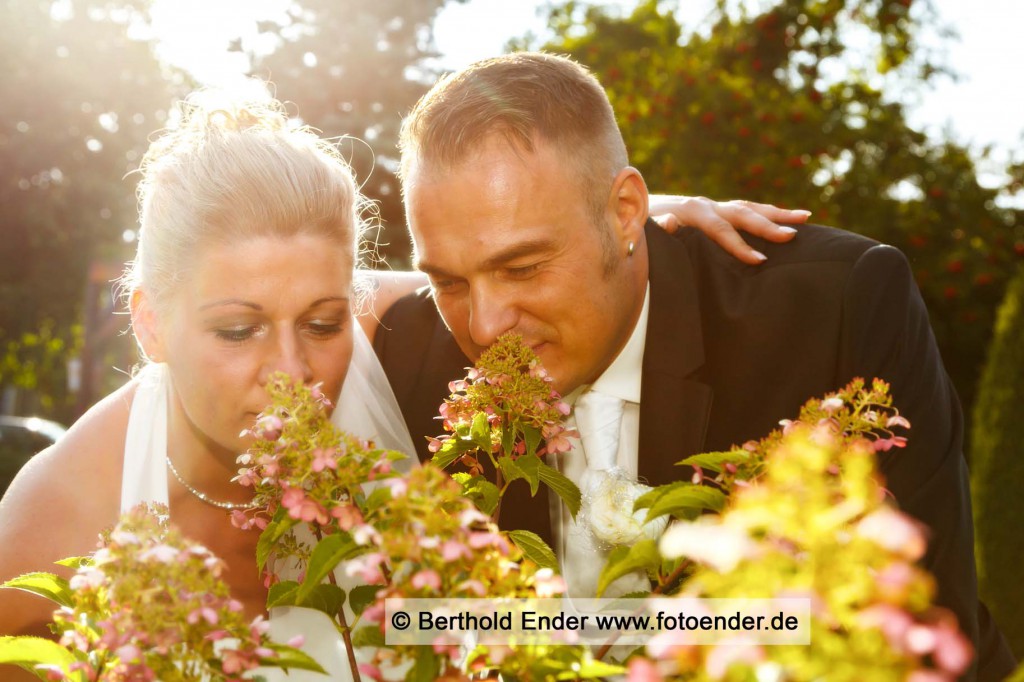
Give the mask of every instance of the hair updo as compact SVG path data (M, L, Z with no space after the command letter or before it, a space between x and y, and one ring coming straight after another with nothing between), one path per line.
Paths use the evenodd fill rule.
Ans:
M181 120L152 142L140 166L142 178L138 186L140 225L136 257L121 280L126 294L142 289L156 306L163 307L189 272L189 266L205 245L230 243L256 237L289 237L312 234L330 238L347 251L354 266L357 245L362 231L360 216L363 206L350 168L337 150L307 127L299 127L289 120L280 102L233 99L211 91L199 91L177 105L176 115Z

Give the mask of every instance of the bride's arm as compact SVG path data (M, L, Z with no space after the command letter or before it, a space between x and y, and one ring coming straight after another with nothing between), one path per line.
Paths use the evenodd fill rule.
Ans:
M786 242L795 235L795 230L778 223L804 223L810 215L809 211L783 209L770 205L739 200L719 202L702 197L690 197L675 195L651 195L649 201L649 213L667 232L674 233L683 226L699 229L726 251L742 262L755 265L765 261L764 256L748 245L740 235L741 231L775 242ZM426 276L419 272L359 270L356 279L367 283L367 293L356 315L368 338L372 342L380 320L395 301L429 283Z
M649 198L649 215L667 231L673 233L682 227L694 227L700 230L727 252L744 263L756 265L765 261L764 255L749 246L740 235L740 231L774 242L786 242L795 236L796 230L781 223L802 224L810 217L810 211L782 209L772 205L739 200L720 202L698 196L662 195L652 194Z
M70 569L54 565L54 561L73 556L83 556L95 550L99 532L116 522L120 500L120 481L128 406L133 386L129 384L91 408L57 443L29 460L16 476L0 502L0 582L34 571L52 572L69 579ZM46 625L51 621L55 605L41 597L12 589L2 589L0 593L0 635L27 634L52 637ZM21 679L13 669L0 666L0 679Z

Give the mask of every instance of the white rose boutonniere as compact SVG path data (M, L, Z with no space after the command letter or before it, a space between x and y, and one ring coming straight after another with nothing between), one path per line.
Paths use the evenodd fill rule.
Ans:
M590 532L597 545L605 549L619 545L632 544L644 537L658 539L666 528L668 517L661 517L644 525L647 509L633 511L635 500L652 488L627 477L621 469L617 467L602 472L585 487L582 509L582 523Z

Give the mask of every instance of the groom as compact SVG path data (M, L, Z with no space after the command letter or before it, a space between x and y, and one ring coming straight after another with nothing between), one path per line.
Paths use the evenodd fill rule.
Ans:
M401 171L408 217L419 268L431 278L431 289L400 300L383 319L375 343L423 459L427 457L424 436L438 434L437 407L448 392L446 385L504 331L518 331L539 356L563 395L609 394L620 407L619 445L613 463L652 486L690 477L691 473L673 464L687 456L763 436L808 399L839 388L856 376L890 381L896 406L913 425L907 448L879 455L880 467L901 508L925 523L932 533L924 564L939 580L939 603L953 610L978 651L977 679L1000 679L1013 668L1013 658L976 595L972 524L959 403L941 362L924 307L904 257L896 250L848 232L807 225L787 247L756 241L770 259L758 268L735 262L697 232L669 236L648 223L645 181L629 163L610 105L599 83L572 60L540 54L517 54L481 62L442 81L423 97L403 124ZM570 536L572 522L543 499L505 500L501 522L506 527L532 529L556 544L562 560L587 561Z

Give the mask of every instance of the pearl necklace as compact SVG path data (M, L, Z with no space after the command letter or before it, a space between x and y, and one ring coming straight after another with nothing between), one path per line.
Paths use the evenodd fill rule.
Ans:
M203 502L216 507L230 511L237 510L246 510L253 509L259 505L254 501L239 503L225 502L212 499L186 482L176 469L168 455L166 459L167 464L171 472L177 480L185 489Z

